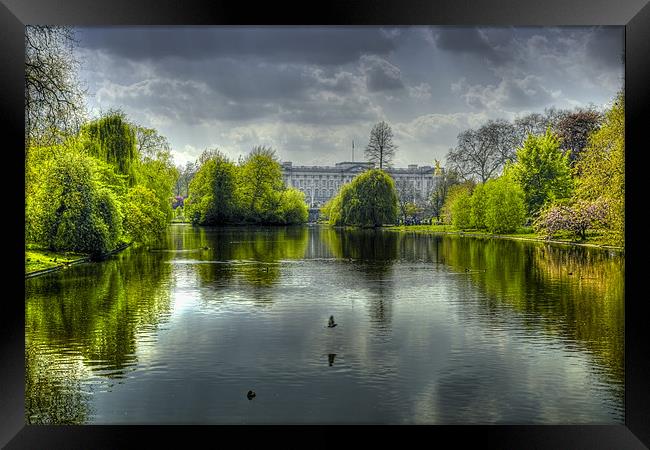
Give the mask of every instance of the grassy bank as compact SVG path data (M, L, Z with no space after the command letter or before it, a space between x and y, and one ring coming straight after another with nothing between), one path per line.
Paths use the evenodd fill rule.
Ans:
M54 252L46 250L33 248L25 250L25 274L29 274L35 272L59 267L63 267L81 259L89 258L88 254L69 252Z
M436 233L483 237L515 239L568 244L589 246L608 247L622 249L622 247L612 246L608 241L606 236L600 233L594 231L588 232L586 240L581 240L576 238L568 232L558 233L554 239L550 240L535 233L532 227L523 227L519 229L514 233L506 234L491 234L483 230L461 230L451 225L415 225L407 226L401 225L399 226L388 226L383 228L387 230L394 231L420 233Z
M43 271L54 269L61 269L73 264L85 261L89 261L91 255L83 253L71 252L54 252L49 250L38 248L29 244L25 250L25 275L31 275ZM132 245L127 243L122 243L114 250L103 256L117 253Z

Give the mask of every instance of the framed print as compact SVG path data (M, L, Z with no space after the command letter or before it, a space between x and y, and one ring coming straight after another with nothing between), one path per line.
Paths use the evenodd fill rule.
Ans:
M615 4L574 0L547 4L483 1L466 11L454 2L327 2L312 10L206 2L70 3L58 5L32 0L2 5L3 87L2 117L10 127L5 146L16 181L8 191L11 258L24 258L23 274L12 262L5 269L12 288L3 305L2 445L8 448L121 446L135 437L161 441L227 435L249 439L279 432L312 434L368 431L379 440L387 430L421 434L421 438L487 442L494 448L643 448L650 443L647 378L648 356L643 296L643 119L647 117L650 7L640 0Z

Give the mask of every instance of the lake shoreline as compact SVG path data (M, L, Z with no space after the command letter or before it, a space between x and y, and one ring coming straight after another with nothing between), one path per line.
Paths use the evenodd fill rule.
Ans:
M600 244L576 242L572 241L552 239L528 237L512 235L503 235L474 232L450 231L427 229L416 229L410 230L403 226L390 226L381 228L387 231L404 233L425 234L457 235L463 237L477 237L501 239L519 240L523 241L549 243L554 244L575 246L584 247L598 248L606 250L614 250L624 253L625 248L623 247Z
M71 259L61 263L53 267L25 272L25 279L29 279L50 273L62 270L71 266L87 262L91 262L95 261L89 254L76 259ZM120 252L131 246L131 244L124 244L119 246L115 249L102 255L99 260ZM45 254L47 253L36 250L30 250L34 253Z

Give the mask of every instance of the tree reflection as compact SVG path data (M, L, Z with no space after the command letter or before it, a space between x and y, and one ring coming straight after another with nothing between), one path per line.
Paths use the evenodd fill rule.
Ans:
M102 378L120 378L137 363L136 354L137 333L153 331L170 313L170 265L164 262L170 256L128 249L124 254L102 263L76 266L65 271L26 280L26 414L30 423L83 423L87 417L82 395L71 395L80 389L65 387L78 382L83 368ZM66 407L65 411L59 409L63 403Z
M300 260L304 258L308 247L308 230L304 227L252 227L250 228L198 228L194 241L187 241L183 244L204 250L195 255L188 255L188 258L196 258L193 269L201 286L210 288L212 292L208 297L211 301L218 297L214 295L214 291L224 290L243 285L252 299L261 303L269 303L268 291L263 289L277 284L281 275L282 260Z
M487 293L490 300L484 307L495 312L494 317L498 316L497 309L505 306L519 313L523 324L530 332L548 334L577 343L585 350L593 354L615 382L623 384L624 373L624 255L617 253L611 253L602 249L505 240L446 236L443 241L442 252L446 261L455 270L460 272L467 268L483 270L467 273L474 283Z
M320 231L321 239L326 242L332 255L337 258L351 261L351 270L360 275L358 279L360 283L359 287L367 292L366 298L371 321L377 328L385 331L389 330L392 319L392 305L394 294L393 266L398 257L400 249L400 235L396 233L386 233L379 230L359 229L350 230L344 229L327 228Z

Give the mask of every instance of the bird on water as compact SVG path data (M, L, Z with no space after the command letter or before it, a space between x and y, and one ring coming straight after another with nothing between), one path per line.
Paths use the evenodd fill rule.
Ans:
M331 328L332 328L338 325L334 322L334 320L333 316L330 316L328 323L328 327Z
M254 391L250 390L249 390L247 394L247 398L250 400L252 400L255 396L256 398L256 393Z

